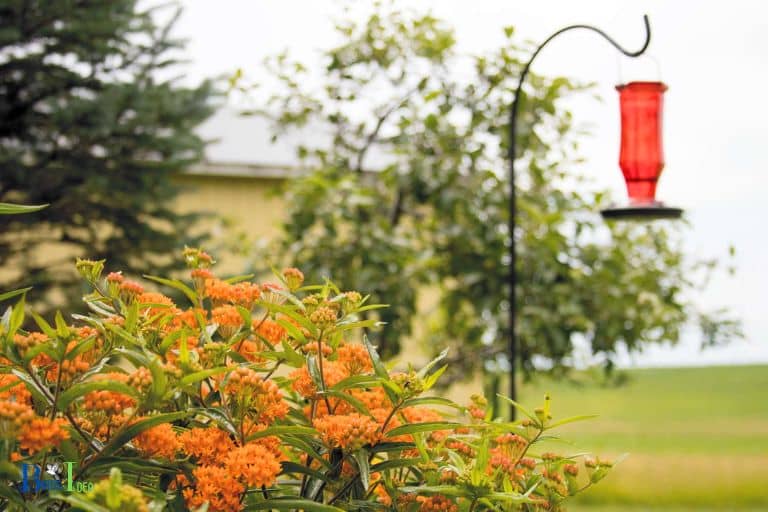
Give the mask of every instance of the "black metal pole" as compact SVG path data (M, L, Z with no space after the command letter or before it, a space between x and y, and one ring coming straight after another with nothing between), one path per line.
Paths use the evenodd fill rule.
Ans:
M625 49L603 31L593 26L578 24L565 27L555 32L536 48L532 55L523 68L518 81L510 111L509 122L509 149L508 154L510 170L510 195L509 199L510 269L508 276L509 286L509 313L510 335L508 350L508 357L510 365L510 376L509 393L511 399L517 400L516 371L516 366L518 355L516 336L516 316L517 312L516 297L516 249L515 236L516 198L515 175L516 143L516 127L520 97L525 79L533 62L546 45L562 33L577 29L585 29L596 33L601 36L619 51L627 57L638 57L645 52L650 42L651 33L648 15L643 15L646 37L643 45L638 51L629 51ZM513 405L510 409L510 419L515 420L516 410Z

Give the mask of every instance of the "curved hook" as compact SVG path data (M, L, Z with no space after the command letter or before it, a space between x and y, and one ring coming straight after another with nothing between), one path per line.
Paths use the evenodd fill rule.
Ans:
M559 29L540 44L535 50L523 68L520 76L518 82L510 112L510 126L509 157L513 166L515 158L515 142L516 122L518 110L518 101L522 87L532 64L536 58L546 45L562 33L577 29L583 29L591 31L601 36L615 48L624 55L628 57L635 58L641 56L647 49L651 40L651 29L648 15L644 14L643 19L645 30L645 42L639 50L633 51L627 50L601 29L590 25L580 24L572 25ZM514 182L514 173L512 179Z
M589 25L572 25L563 28L554 33L538 46L522 70L510 112L510 117L508 149L510 172L509 222L510 244L509 251L510 259L508 281L510 289L509 310L510 336L508 350L508 356L511 363L510 374L510 397L516 400L515 369L515 362L517 358L517 352L515 328L516 318L516 297L515 293L516 283L515 270L516 266L515 229L516 201L515 172L516 146L516 127L520 94L526 77L534 60L546 45L562 33L576 29L585 29L596 33L601 36L626 57L638 57L644 53L650 44L651 33L648 15L643 16L646 35L645 41L642 47L636 51L630 51L624 48L602 30ZM511 407L510 418L515 420L515 408Z

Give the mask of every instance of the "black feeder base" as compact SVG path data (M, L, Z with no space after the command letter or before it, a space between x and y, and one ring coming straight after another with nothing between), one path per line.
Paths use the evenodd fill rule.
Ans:
M658 201L653 203L622 206L613 206L601 211L603 218L610 220L645 220L643 221L662 219L677 219L681 217L683 212L682 208L670 207Z

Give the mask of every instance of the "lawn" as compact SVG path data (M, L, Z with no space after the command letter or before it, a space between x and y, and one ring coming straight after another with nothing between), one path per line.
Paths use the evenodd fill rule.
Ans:
M606 387L580 375L568 382L556 382L543 378L522 385L521 400L526 404L537 405L546 391L552 393L554 418L582 414L600 414L596 419L563 427L562 433L574 444L557 446L560 451L589 452L614 456L627 452L629 456L599 485L581 497L570 510L594 512L660 510L677 512L727 510L749 511L768 510L768 366L740 366L703 368L631 370L627 372L628 382L622 386Z

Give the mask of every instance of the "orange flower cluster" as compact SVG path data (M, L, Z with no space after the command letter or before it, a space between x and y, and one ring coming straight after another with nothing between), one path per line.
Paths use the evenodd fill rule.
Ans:
M524 461L518 461L528 445L527 440L518 434L507 433L496 437L495 441L496 446L490 449L490 460L488 468L489 473L495 470L498 470L517 479L522 478L525 474L527 468L521 463ZM528 463L526 459L524 459Z
M229 338L234 335L244 322L243 318L235 306L229 305L224 305L214 308L212 311L212 319L214 323L218 324L220 334L225 338Z
M339 347L337 351L338 361L350 376L363 374L373 371L373 366L370 356L366 348L360 344L346 344Z
M127 380L128 385L135 388L140 391L143 392L147 391L152 385L152 375L150 370L145 367L140 367L130 374Z
M205 465L213 464L224 458L226 454L235 448L234 443L227 432L216 428L194 428L182 433L179 437L183 451L192 456L197 460L198 464Z
M260 298L261 292L260 287L256 284L245 282L233 284L214 278L205 280L205 293L215 307L230 304L235 305L239 305L247 309L251 309L256 301Z
M31 394L19 378L11 374L0 374L0 400L12 400L19 403L26 404L31 404Z
M303 284L304 280L304 275L299 269L295 268L285 268L282 273L289 290L293 291L299 288Z
M21 429L35 418L35 414L29 404L21 403L11 400L2 400L0 403L0 437L7 439L11 439L15 437Z
M281 455L263 444L255 443L249 443L244 446L237 448L229 453L224 460L225 466L236 478L240 479L249 487L259 488L273 485L282 468L280 461Z
M65 419L57 418L53 419L37 416L32 409L29 403L18 402L13 399L0 400L0 438L8 440L17 439L20 448L34 454L44 449L52 447L58 447L64 440L69 438L69 432L64 428L67 423Z
M49 340L45 334L37 332L32 332L26 336L19 334L14 334L14 343L20 355L25 356L29 350L41 344L48 342Z
M306 398L315 398L318 391L317 387L309 373L308 368L305 366L290 372L289 378L292 379L292 389L301 395ZM331 387L345 379L348 375L341 366L331 361L325 361L323 370L325 383L326 387Z
M171 425L167 423L163 423L143 431L133 439L133 443L140 452L149 457L159 457L171 460L175 458L176 453L181 447L181 443Z
M172 299L160 293L152 292L141 293L135 300L140 304L140 313L150 319L157 317L162 317L168 315L175 315L178 310Z
M132 281L126 280L122 280L119 285L119 296L121 300L127 303L130 303L139 296L145 292L144 287L138 283Z
M253 328L258 335L273 345L276 345L284 339L286 335L286 330L278 323L268 318L267 318L262 321L253 320Z
M282 469L280 462L285 458L280 451L280 440L272 435L238 447L229 434L217 428L193 428L179 436L183 451L192 456L199 466L193 471L194 481L193 486L182 476L177 477L177 484L183 487L182 493L189 508L197 508L207 502L211 511L237 511L242 509L241 498L246 489L273 485ZM248 428L253 431L262 430L264 426Z
M350 451L354 451L366 445L373 445L381 439L378 423L371 418L357 413L352 413L344 415L328 415L315 419L313 425L318 431L322 439L329 447L340 448Z
M130 408L136 405L136 401L133 397L117 392L106 390L99 390L87 393L84 397L83 406L85 410L92 411L101 411L108 415L119 415L126 409ZM129 376L119 372L109 372L96 375L93 380L101 381L106 380L128 384Z
M218 466L207 465L198 467L193 470L195 482L195 487L185 487L182 492L189 510L197 509L208 503L208 510L219 512L234 512L242 510L241 497L245 489L236 476L226 468Z
M448 498L442 495L435 495L430 497L422 496L417 497L417 501L419 504L419 512L458 512L458 506Z
M63 441L69 438L69 432L63 428L67 425L67 421L61 418L54 419L39 417L34 417L29 421L22 425L18 438L20 448L31 453L36 453L44 449L54 446L58 447Z
M333 326L337 319L337 311L333 308L326 306L320 306L315 311L310 314L310 321L321 329L327 329Z
M236 402L252 420L258 423L270 423L279 418L284 418L288 413L288 405L283 399L282 393L274 381L262 379L260 375L253 370L243 367L238 367L228 377L224 390L226 394L234 397Z

